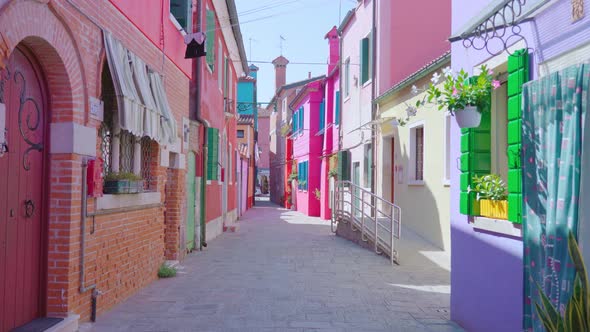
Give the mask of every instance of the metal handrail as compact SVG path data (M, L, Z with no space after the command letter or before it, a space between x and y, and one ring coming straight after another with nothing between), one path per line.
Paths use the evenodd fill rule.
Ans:
M354 231L361 231L361 239L366 242L371 240L374 244L374 249L377 254L385 252L389 254L390 260L399 264L399 255L395 245L395 239L399 239L401 235L401 208L394 204L349 181L336 181L333 195L332 196L332 208L331 227L333 232L336 232L338 222L351 223L351 229ZM383 238L385 234L388 238ZM389 210L389 215L386 211Z

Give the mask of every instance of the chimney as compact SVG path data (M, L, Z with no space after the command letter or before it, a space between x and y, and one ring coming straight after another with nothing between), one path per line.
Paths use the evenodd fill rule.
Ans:
M275 70L275 91L279 89L281 87L286 84L286 67L289 62L286 58L281 55L272 61L273 66L274 64Z
M339 44L338 31L336 26L332 26L334 27L325 35L325 39L328 39L329 47L328 73L329 74L337 65L339 61Z
M308 79L311 79L312 75L312 73L310 72L308 72Z
M249 76L255 79L257 79L257 73L259 69L258 67L253 64L252 63L249 67Z

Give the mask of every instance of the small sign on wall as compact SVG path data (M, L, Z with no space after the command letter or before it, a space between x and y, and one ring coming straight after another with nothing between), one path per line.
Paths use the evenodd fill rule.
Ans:
M90 117L97 120L102 121L104 120L104 105L103 101L93 97L89 97L90 113Z

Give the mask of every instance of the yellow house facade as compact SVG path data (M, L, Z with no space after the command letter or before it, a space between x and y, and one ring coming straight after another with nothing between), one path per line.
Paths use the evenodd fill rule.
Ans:
M443 250L450 250L450 168L456 165L450 159L450 121L455 121L447 112L438 110L434 105L420 107L414 114L411 107L424 98L426 93L422 90L430 84L432 76L435 72L441 73L442 69L450 65L450 55L447 53L393 87L376 99L378 111L377 137L376 180L376 194L401 207L405 227Z

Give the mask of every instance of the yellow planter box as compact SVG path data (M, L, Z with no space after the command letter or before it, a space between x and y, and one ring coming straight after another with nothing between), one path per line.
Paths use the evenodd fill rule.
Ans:
M498 201L492 200L480 200L480 215L486 217L497 219L501 219L508 220L508 204L507 200Z

